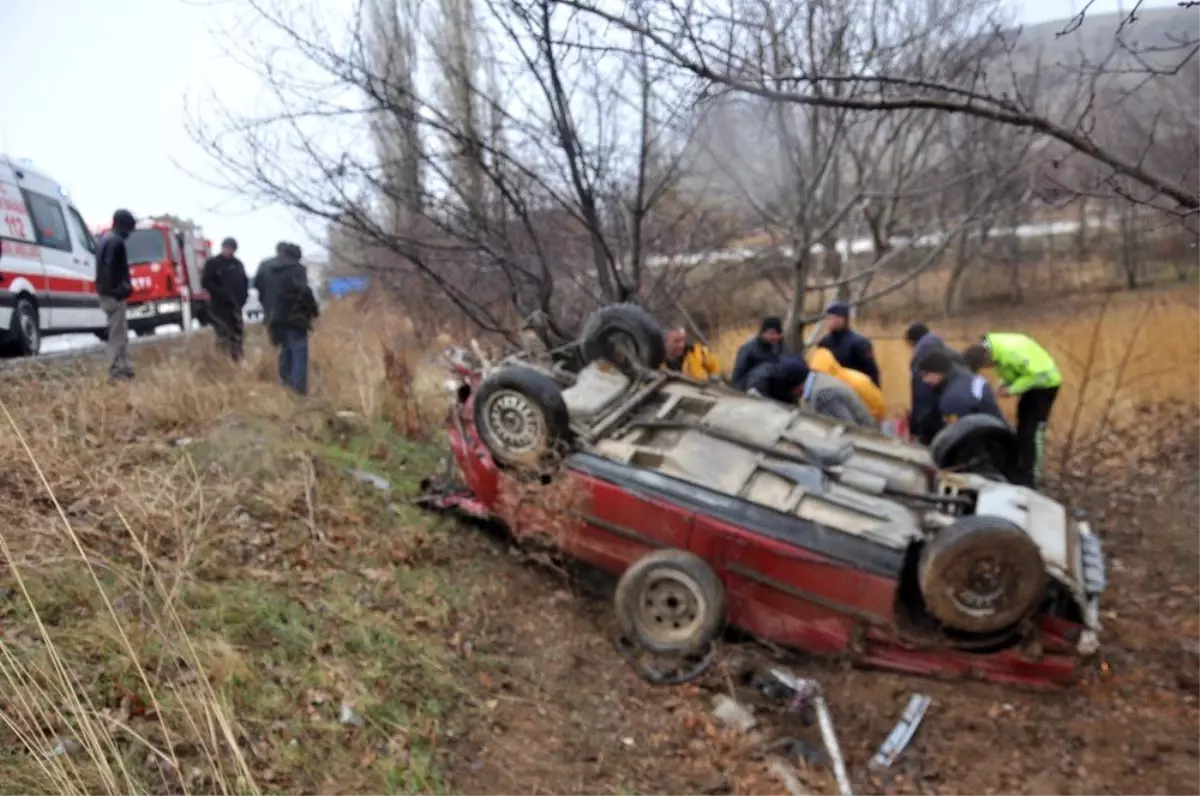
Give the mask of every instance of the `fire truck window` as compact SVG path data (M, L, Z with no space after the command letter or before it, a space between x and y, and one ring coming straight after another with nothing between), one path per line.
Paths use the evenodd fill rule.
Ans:
M85 223L82 218L73 207L67 206L68 223L71 229L72 234L78 244L84 249L95 254L99 250L94 239L88 231Z
M136 264L159 263L168 259L165 238L162 230L154 228L137 229L126 239L126 248L128 261L131 265Z
M27 206L37 234L38 243L44 247L69 252L73 250L64 214L60 203L52 198L26 190L24 192Z

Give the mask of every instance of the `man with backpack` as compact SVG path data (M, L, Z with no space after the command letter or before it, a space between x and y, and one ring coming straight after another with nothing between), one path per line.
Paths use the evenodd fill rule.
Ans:
M258 292L271 342L279 349L278 368L280 382L302 395L307 394L308 352L308 337L313 322L319 315L319 308L308 282L306 268L301 262L302 252L298 245L281 241L276 247L276 256L261 262L254 278L254 286Z
M218 347L227 353L236 362L241 360L243 353L243 309L248 297L248 282L243 263L235 256L237 241L230 237L222 241L220 253L205 262L202 273L202 285L210 297L208 316L216 335Z

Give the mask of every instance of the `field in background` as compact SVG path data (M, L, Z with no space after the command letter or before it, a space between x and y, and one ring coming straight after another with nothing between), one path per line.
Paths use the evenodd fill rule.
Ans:
M1172 290L1073 297L1040 307L1008 308L943 321L927 320L932 330L960 349L989 331L1018 331L1031 335L1053 354L1065 379L1054 412L1055 435L1060 441L1072 426L1084 433L1128 417L1136 406L1178 400L1194 404L1200 396L1200 301L1195 287ZM885 395L892 411L907 409L910 399L910 350L902 338L908 323L925 318L911 315L908 320L883 323L866 319L856 327L873 340L880 365ZM743 326L718 335L712 345L727 368L731 367L738 347L757 330L755 326ZM1003 399L1002 404L1010 414L1015 410L1015 399ZM995 371L986 372L994 381Z

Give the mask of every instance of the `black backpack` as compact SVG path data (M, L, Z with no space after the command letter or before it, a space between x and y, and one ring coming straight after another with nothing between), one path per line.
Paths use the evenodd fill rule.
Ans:
M274 289L273 306L267 314L272 325L281 325L294 327L307 328L310 324L314 315L315 302L308 284L305 271L302 267L286 268L279 276L279 280Z

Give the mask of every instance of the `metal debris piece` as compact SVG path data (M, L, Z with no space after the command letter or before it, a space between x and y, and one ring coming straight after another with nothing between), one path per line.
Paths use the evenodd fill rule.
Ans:
M357 480L370 484L380 491L390 491L391 487L390 482L377 474L366 471L351 469L347 469L348 474Z
M361 727L364 725L364 719L355 712L347 702L341 702L339 720L341 724L348 726Z
M904 750L915 734L932 699L928 695L912 694L900 720L880 747L868 765L869 771L876 772L886 770Z
M76 751L80 748L80 744L72 738L67 738L58 741L45 755L48 760L70 754Z
M713 715L724 724L744 732L751 730L757 723L751 709L723 694L717 696L714 701Z
M773 667L768 671L777 680L790 688L794 695L789 708L795 711L800 711L809 706L815 709L822 738L831 762L839 792L843 796L853 796L845 764L836 735L831 716L819 682L808 678L799 678L786 669L779 667Z
M768 768L782 784L791 796L808 796L808 792L804 788L792 766L785 761L778 757L772 757Z

